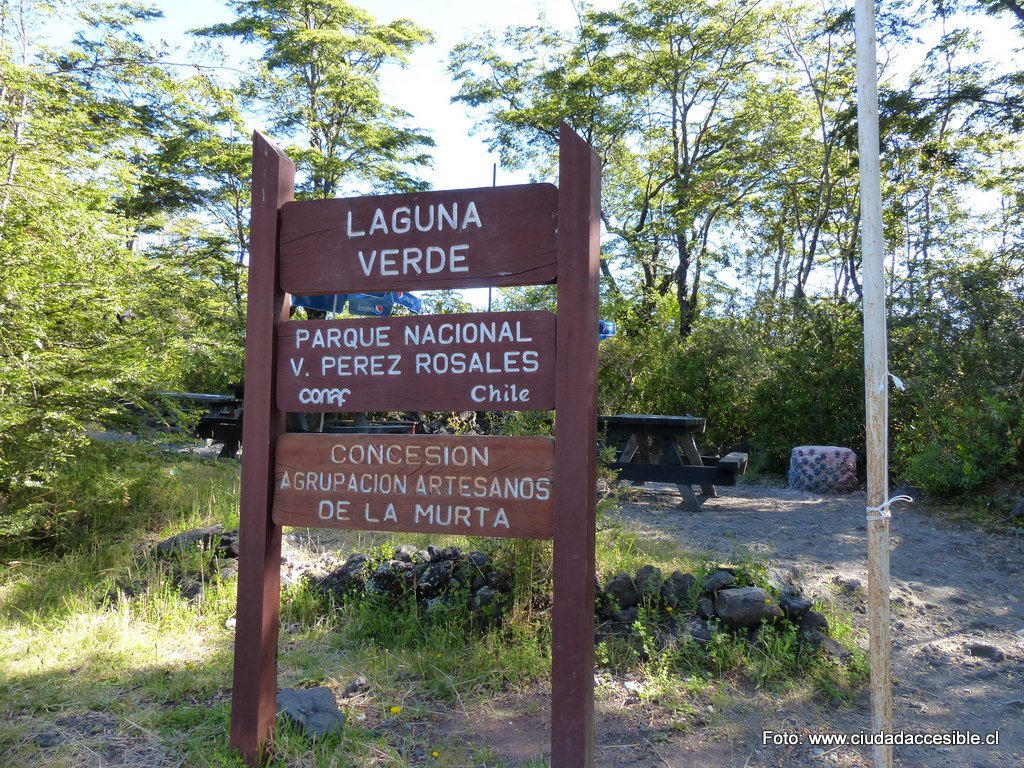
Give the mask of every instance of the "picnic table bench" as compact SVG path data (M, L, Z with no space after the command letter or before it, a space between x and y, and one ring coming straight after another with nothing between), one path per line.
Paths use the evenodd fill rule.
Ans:
M196 393L163 393L181 402L204 410L191 432L195 436L223 444L219 456L229 458L235 458L241 445L243 422L243 400L231 395ZM369 421L362 415L350 420L329 419L322 416L316 424L310 424L308 418L289 421L289 431L314 431L330 433L389 434L414 434L416 423L407 421Z
M642 484L646 482L672 483L677 485L682 496L682 506L688 511L698 512L704 499L717 496L715 485L735 485L746 469L747 453L732 452L723 457L701 455L697 447L695 436L705 431L706 419L700 417L635 414L599 416L598 426L607 446L615 448L615 461L610 466L618 472L618 479ZM698 485L701 490L701 498L694 491L692 485Z

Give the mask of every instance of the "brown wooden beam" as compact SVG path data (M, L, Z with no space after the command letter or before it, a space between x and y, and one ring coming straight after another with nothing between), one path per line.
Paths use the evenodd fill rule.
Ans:
M556 412L554 554L554 596L552 624L552 768L590 768L593 764L594 726L594 611L595 561L597 333L600 238L600 164L590 146L563 123L560 134L558 252L556 358Z
M256 766L263 762L265 743L272 732L276 715L277 671L277 648L280 602L281 528L272 521L271 508L275 441L284 431L284 415L275 407L275 325L288 317L288 299L279 289L277 273L277 245L280 207L294 196L294 164L261 134L253 133L253 171L246 343L243 450L240 503L240 546L230 738L230 745L241 752L249 765Z

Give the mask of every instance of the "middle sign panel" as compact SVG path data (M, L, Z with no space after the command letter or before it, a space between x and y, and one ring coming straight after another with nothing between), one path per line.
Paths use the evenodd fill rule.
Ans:
M554 407L555 316L549 311L478 313L323 321L292 321L278 325L277 405L284 412L328 412L474 410L548 410Z

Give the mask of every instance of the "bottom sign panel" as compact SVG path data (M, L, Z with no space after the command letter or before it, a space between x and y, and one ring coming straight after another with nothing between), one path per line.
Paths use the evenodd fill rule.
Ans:
M277 441L273 510L274 521L283 525L386 531L539 539L552 537L554 440L540 437L316 434L285 434Z

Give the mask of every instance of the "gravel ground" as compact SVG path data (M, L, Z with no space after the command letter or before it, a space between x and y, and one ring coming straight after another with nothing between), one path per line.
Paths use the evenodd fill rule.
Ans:
M936 734L968 731L980 734L999 733L999 746L895 746L896 766L1002 768L1024 765L1024 606L1021 599L1024 568L1024 538L984 533L972 527L952 525L930 516L918 505L896 505L891 526L892 661L894 684L894 726L897 731ZM642 535L668 539L688 549L712 552L726 561L747 553L793 574L808 596L828 596L846 601L866 635L867 545L864 492L833 496L752 486L722 489L721 497L707 499L700 513L687 513L678 508L680 498L674 486L652 485L617 514ZM866 695L852 708L835 712L807 702L779 702L774 712L755 706L740 716L730 739L714 744L699 732L658 747L658 755L631 764L673 766L870 765L870 750L828 749L808 745L762 746L762 730L835 730L851 733L869 729L869 703ZM600 759L599 765L628 765Z

